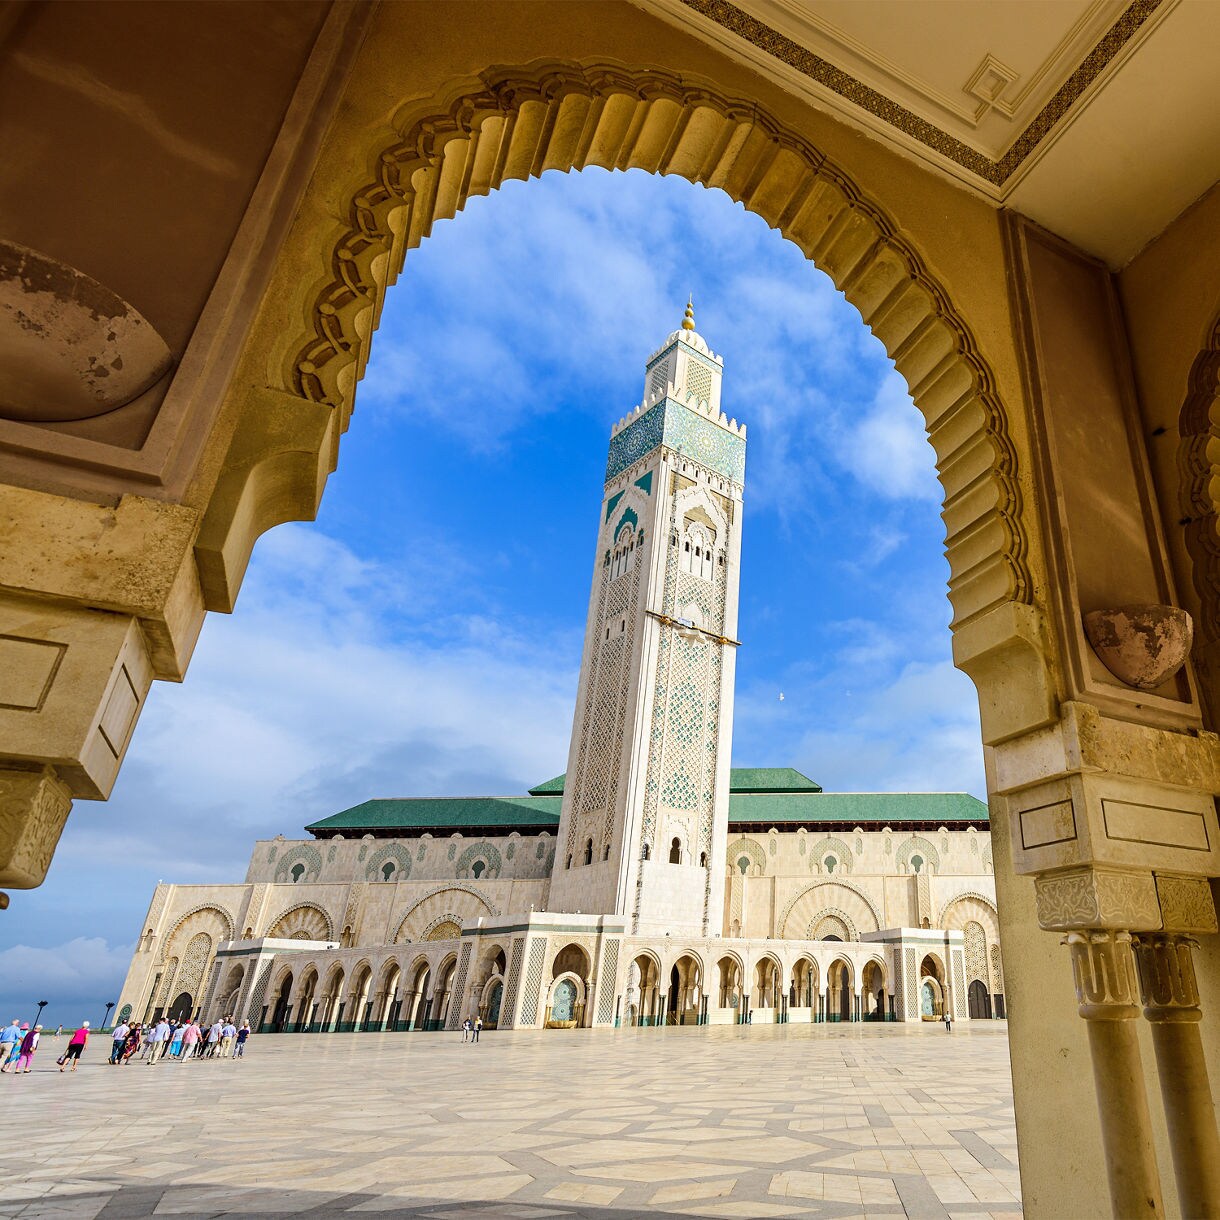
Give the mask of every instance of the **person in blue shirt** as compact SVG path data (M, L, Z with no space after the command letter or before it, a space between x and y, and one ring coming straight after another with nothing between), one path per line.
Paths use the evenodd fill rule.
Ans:
M0 1071L6 1071L11 1059L14 1063L20 1052L20 1047L23 1036L18 1019L14 1018L9 1026L0 1031Z

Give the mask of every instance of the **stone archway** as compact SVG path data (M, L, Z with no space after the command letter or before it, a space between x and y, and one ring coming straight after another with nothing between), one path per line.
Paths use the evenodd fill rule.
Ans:
M455 81L442 97L404 105L392 121L393 135L372 137L367 156L351 163L378 167L372 176L351 173L339 191L341 224L314 233L325 262L321 288L298 268L277 324L272 379L284 393L337 410L342 430L351 412L384 295L406 253L430 233L434 221L454 216L470 197L489 193L508 180L533 178L548 169L639 168L722 189L781 233L830 276L889 352L925 419L944 495L954 630L1006 605L1023 607L1007 613L1007 651L1021 656L1039 691L1046 687L1041 652L1028 641L1035 613L1015 447L994 379L968 326L899 225L821 150L751 101L724 94L713 81L613 63L537 61ZM273 524L313 513L320 493L316 465L301 461L302 437L284 434L280 420L253 411L243 416L231 449L241 455L218 484L198 545L213 608L230 609L254 540ZM996 631L988 632L986 681L1014 680L1012 655L1003 675L995 671ZM972 645L965 644L958 660L969 671ZM994 700L983 716L1005 715ZM316 447L335 442L319 431Z

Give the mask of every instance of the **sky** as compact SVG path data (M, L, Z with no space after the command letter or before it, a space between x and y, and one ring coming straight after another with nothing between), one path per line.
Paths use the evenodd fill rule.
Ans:
M689 294L700 334L725 361L723 407L748 427L733 764L794 766L833 791L966 790L985 797L976 697L968 679L951 667L939 486L921 420L881 346L822 272L728 196L676 179L591 169L508 185L434 228L389 294L367 373L316 523L282 525L259 540L233 615L209 615L184 684L155 683L109 803L77 802L43 888L16 892L0 923L0 1019L32 1016L38 999L49 1000L43 1024L99 1023L119 992L155 883L241 882L255 838L302 836L304 824L376 796L517 794L565 768L610 426L643 398L645 360L680 323Z

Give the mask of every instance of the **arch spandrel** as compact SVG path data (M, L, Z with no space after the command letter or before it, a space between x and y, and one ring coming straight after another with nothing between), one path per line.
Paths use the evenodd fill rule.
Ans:
M328 424L316 443L334 446L347 421L386 289L408 251L428 235L436 219L454 216L471 196L487 194L505 181L594 166L672 174L724 191L792 241L835 282L890 353L925 418L942 486L954 627L960 628L1003 606L1023 606L963 645L958 662L982 684L1006 678L1014 666L995 668L996 634L1022 653L1034 693L1015 714L1030 724L1049 720L1050 686L1037 633L1015 444L991 373L967 325L899 226L820 150L753 101L724 94L711 80L606 62L534 62L518 67L497 67L452 86L441 99L405 105L394 119L396 138L370 137L364 178L349 177L340 223L321 236L328 265L322 284L293 326L286 318L271 380L277 390L337 412L337 432ZM256 535L281 521L312 514L320 493L316 465L303 461L299 436L286 445L276 412L248 412L233 443L243 456L243 472L215 497L200 544L202 566L216 575L220 602L230 601ZM279 477L267 480L268 493L244 492L264 462L273 463ZM300 471L282 466L291 451Z

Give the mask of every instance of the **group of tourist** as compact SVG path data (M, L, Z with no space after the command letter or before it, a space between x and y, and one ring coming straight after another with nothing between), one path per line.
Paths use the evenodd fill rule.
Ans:
M9 1025L0 1031L0 1073L17 1075L29 1073L32 1069L32 1061L40 1043L43 1027L39 1024L20 1023L15 1017ZM74 1072L88 1039L90 1030L89 1021L84 1023L74 1032L64 1053L57 1061L62 1073L69 1064ZM56 1032L57 1038L62 1031L61 1025Z
M245 1046L252 1032L247 1021L239 1027L227 1016L208 1025L194 1020L181 1021L162 1018L155 1022L129 1024L123 1020L112 1032L112 1048L108 1063L117 1066L125 1065L136 1055L151 1066L162 1059L243 1058ZM44 1028L39 1024L21 1023L15 1018L0 1033L0 1074L29 1074ZM57 1061L61 1073L68 1067L75 1071L89 1039L90 1023L85 1021L72 1034L67 1047Z
M110 1065L126 1065L136 1054L150 1066L167 1058L182 1061L207 1058L243 1058L246 1043L251 1033L249 1023L245 1021L239 1029L227 1015L210 1024L188 1019L181 1021L163 1017L156 1022L128 1024L123 1021L114 1030Z

